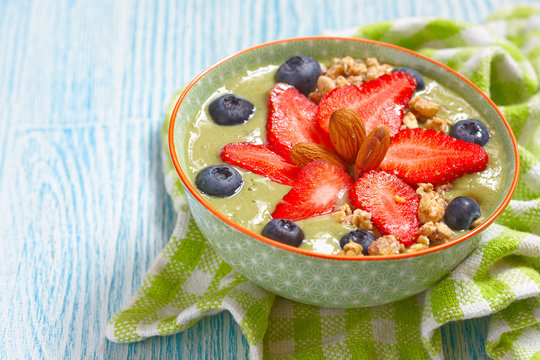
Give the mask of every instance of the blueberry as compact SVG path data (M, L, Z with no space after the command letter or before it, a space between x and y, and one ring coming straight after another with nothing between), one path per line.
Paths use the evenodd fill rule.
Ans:
M239 190L243 183L242 177L237 170L227 165L212 165L214 166L209 166L200 171L195 180L196 186L203 192L207 194L219 197L227 197L235 194Z
M274 219L267 223L262 231L262 235L282 243L293 246L297 247L301 244L304 239L304 235L303 231L297 224L290 220L284 219Z
M368 255L368 248L375 239L375 235L372 232L364 230L355 230L343 236L340 240L340 244L341 248L342 248L351 241L352 241L361 245L363 249L362 252L364 255Z
M478 203L472 198L465 196L461 196L453 199L448 205L445 211L444 220L449 227L454 230L465 230L470 229L472 221L481 215L481 211Z
M486 126L483 123L476 119L470 118L472 119L461 120L457 122L451 127L449 131L449 135L455 138L468 142L474 143L478 145L483 146L489 142L490 138L490 133Z
M394 72L399 71L404 72L414 77L415 77L417 85L416 88L417 91L423 90L425 87L425 83L423 78L421 74L416 70L410 68L404 67L397 67L399 68L395 68L392 72Z
M314 59L308 56L299 55L289 59L280 66L277 72L276 78L278 82L284 82L294 86L303 94L307 96L315 87L318 78L321 74L321 69L319 63Z
M208 109L211 117L214 122L219 125L225 125L227 126L241 124L247 122L253 113L254 111L254 105L246 99L233 94L226 94L212 101Z

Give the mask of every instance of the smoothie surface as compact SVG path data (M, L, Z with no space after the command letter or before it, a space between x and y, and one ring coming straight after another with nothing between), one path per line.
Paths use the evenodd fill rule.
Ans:
M266 143L266 130L268 91L275 85L275 74L280 64L271 64L247 71L243 74L228 81L206 100L188 128L185 154L187 161L186 173L193 184L198 173L207 166L223 163L220 157L221 150L226 144L236 142ZM478 201L482 211L482 216L487 217L493 212L498 204L504 168L502 162L503 157L500 140L486 121L467 101L451 90L424 75L426 86L424 90L416 92L415 96L419 96L433 101L441 105L438 117L453 123L459 120L470 118L476 118L485 124L491 132L491 139L484 147L489 156L489 162L485 171L473 174L465 175L452 182L453 188L445 193L449 201L458 196L469 196ZM276 205L291 188L271 181L263 176L235 167L243 175L244 183L240 191L232 197L220 198L202 195L214 208L238 224L259 234L267 222L271 220L271 215ZM296 221L307 237L300 247L328 254L334 254L340 252L339 239L345 234L355 229L354 226L341 224L327 215ZM208 105L216 98L227 93L233 93L250 101L256 107L253 115L245 124L230 126L221 126L214 123L208 113Z

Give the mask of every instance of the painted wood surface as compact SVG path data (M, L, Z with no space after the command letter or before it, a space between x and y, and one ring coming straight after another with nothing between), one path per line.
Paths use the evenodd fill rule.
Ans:
M324 30L336 30L399 17L418 16L439 16L479 23L493 10L514 1L503 0L349 1L308 0L296 1L181 1L135 1L2 0L0 4L0 297L0 359L58 359L62 358L135 359L165 358L176 359L241 359L247 357L247 344L229 314L208 317L183 333L128 345L110 343L103 337L107 320L135 291L153 260L166 243L174 223L174 214L164 188L161 173L159 132L165 105L176 90L209 65L234 52L254 44L281 38L319 34ZM453 323L443 329L446 356L453 359L484 358L483 343L486 333L486 319Z

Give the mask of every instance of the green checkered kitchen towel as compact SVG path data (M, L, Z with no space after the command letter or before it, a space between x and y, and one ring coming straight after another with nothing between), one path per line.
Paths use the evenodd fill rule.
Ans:
M527 6L508 9L493 14L483 27L444 19L422 18L403 19L374 24L350 31L346 35L379 40L416 50L452 67L471 79L500 105L519 141L521 164L520 181L512 201L496 223L484 231L478 248L446 278L425 292L398 302L372 308L346 309L321 308L297 303L274 295L249 282L221 260L209 246L190 217L179 179L170 162L166 140L167 124L163 129L163 150L166 187L178 212L178 221L169 243L159 256L137 293L110 321L106 337L115 342L135 342L151 336L173 334L188 328L204 316L228 309L240 326L249 344L251 358L285 359L360 358L378 359L401 358L411 359L442 358L441 326L451 321L491 315L486 344L487 354L496 359L519 359L540 358L540 95L537 91L540 71L540 7Z

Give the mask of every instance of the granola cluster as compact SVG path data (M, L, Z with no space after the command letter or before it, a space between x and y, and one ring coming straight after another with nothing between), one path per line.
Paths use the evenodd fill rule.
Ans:
M449 127L449 121L436 116L441 108L441 106L435 102L431 100L417 96L408 103L409 110L404 115L402 128L414 129L419 127L418 124L419 121L423 122L425 128L435 130L435 131L446 132Z
M445 243L452 239L453 235L453 231L445 224L441 222L437 222L435 223L430 221L424 224L419 228L418 233L428 238L431 244L437 245Z
M393 235L385 235L381 236L374 240L368 248L369 255L394 255L406 251L404 245L399 242ZM351 241L345 245L342 251L338 254L348 256L364 256L363 252L362 254L363 249L362 245L356 243Z
M408 253L420 251L430 247L446 243L454 238L454 232L443 222L442 222L448 200L444 194L453 188L450 183L435 187L430 183L419 183L416 192L419 197L418 219L420 226L416 242L406 247L402 244L392 235L388 235L380 236L374 240L368 248L369 255L392 255L402 253ZM371 220L371 215L369 212L359 209L352 210L349 204L342 204L331 216L333 219L343 224L352 225L361 230L372 230L376 234L381 235L374 226ZM351 241L343 249L340 254L347 256L364 256L362 253L362 246ZM471 223L471 229L475 228L485 221L485 217L479 217ZM397 203L405 200L396 195L394 199Z
M404 250L405 253L415 252L429 248L430 244L429 238L423 235L420 235L417 239L416 243L413 244Z
M349 204L344 204L338 208L337 208L335 212L331 214L331 217L339 223L352 225L359 229L366 230L373 230L373 224L371 220L371 215L369 212L359 209L352 210Z
M404 250L404 246L392 235L386 235L378 238L372 242L368 249L369 255L394 255L399 253Z
M352 241L351 241L345 245L343 249L342 254L346 256L363 256L363 252L362 254L363 249L362 245Z
M435 192L433 185L429 183L419 183L416 192L420 197L418 213L418 218L421 225L428 222L438 222L443 219L445 211L445 205L446 205L444 200L436 190Z
M317 79L317 86L315 90L308 95L309 99L318 104L321 99L333 89L343 87L349 85L358 85L375 79L382 75L390 72L394 69L392 65L384 63L380 64L376 58L356 59L350 56L347 56L342 58L336 57L332 59L332 65L328 68L321 64L322 75ZM416 96L409 103L409 108L404 117L402 128L407 128L411 129L418 128L418 122L423 122L425 128L443 132L447 131L450 125L449 121L436 116L441 108L441 106L435 102L422 97Z
M455 236L453 232L445 223L441 222L445 214L446 202L438 189L447 189L449 185L445 187L435 188L431 183L419 183L416 192L420 198L418 212L418 219L421 226L418 231L419 235L416 242L407 248L405 252L413 252L422 250L427 248L431 245L436 245L445 243L451 240Z
M338 208L330 216L339 223L350 225L362 230L375 230L371 219L371 215L369 212L359 209L352 210L349 204L345 203ZM404 251L404 246L392 235L384 235L386 236L381 236L374 240L367 250L370 255L387 255L398 254ZM347 244L346 244L340 254L347 256L363 256L362 251L363 249L361 245L351 241Z
M350 56L340 58L337 57L332 60L332 64L328 69L321 63L322 74L317 81L317 89L309 94L309 99L318 104L321 98L335 88L342 87L349 85L361 85L362 83L370 81L380 76L393 70L392 66L388 64L380 64L376 58L368 58L364 60L360 59L355 59Z
M406 247L390 234L382 236L371 220L371 214L364 210L358 209L352 210L350 204L343 204L330 215L337 222L356 227L357 229L373 231L377 237L371 244L367 250L370 255L386 255L415 252L450 241L454 236L454 232L442 221L444 216L446 207L450 200L446 194L452 187L451 183L446 184L435 187L429 183L419 183L416 191L419 201L418 214L419 228L416 242ZM321 65L322 75L318 77L316 90L309 94L309 99L317 104L328 93L336 88L352 85L360 85L392 71L393 67L388 64L380 64L376 58L355 59L350 56L340 58L334 58L331 65L327 68ZM415 129L421 124L423 128L430 129L441 132L447 132L451 123L436 115L445 110L443 106L421 95L411 98L402 121L402 128ZM362 256L363 247L351 241L340 253L348 256ZM471 226L473 228L481 224L485 219L481 217L475 220ZM407 200L396 195L393 200L401 204Z
M451 184L447 184L435 187L430 183L419 183L416 192L419 198L418 219L421 226L418 231L418 237L415 243L407 247L400 243L394 236L390 235L381 236L374 240L367 250L370 255L388 255L414 252L426 249L432 246L442 244L451 240L454 236L453 232L442 220L444 216L446 206L446 202L443 196L444 193L452 188ZM369 212L359 209L352 210L349 204L345 203L339 207L330 216L339 223L350 225L362 230L376 230L371 220L371 215ZM362 246L350 241L339 254L350 256L363 256L362 251ZM471 227L475 227L485 220L479 217ZM393 200L400 203L406 200L396 195Z

